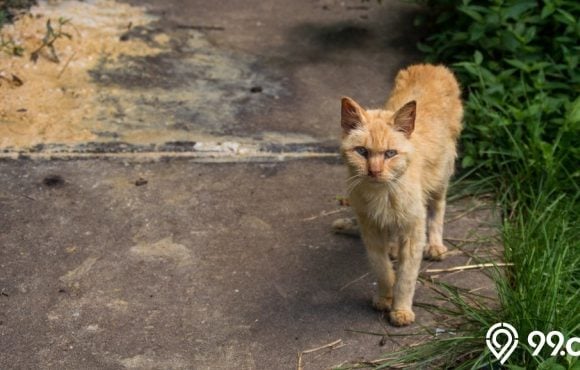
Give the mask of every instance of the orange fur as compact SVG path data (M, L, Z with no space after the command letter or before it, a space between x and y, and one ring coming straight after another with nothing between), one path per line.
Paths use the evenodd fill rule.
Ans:
M435 259L441 259L446 251L442 239L445 199L449 179L453 172L456 150L456 141L460 133L463 112L458 84L452 73L444 66L416 65L399 72L395 81L395 86L384 109L366 110L349 98L343 98L341 122L343 133L341 152L348 166L350 175L348 182L351 205L355 211L371 265L378 278L378 291L373 301L376 308L390 310L390 320L395 325L407 325L415 321L411 306L422 255ZM399 263L398 273L395 277L388 254L398 255Z

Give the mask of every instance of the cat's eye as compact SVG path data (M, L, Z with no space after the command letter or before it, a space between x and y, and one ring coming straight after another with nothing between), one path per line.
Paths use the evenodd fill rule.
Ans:
M385 158L391 158L397 155L398 153L397 151L393 149L388 149L390 150L385 151Z
M366 148L362 147L355 147L354 150L360 155L364 157L367 157L368 153L368 150Z

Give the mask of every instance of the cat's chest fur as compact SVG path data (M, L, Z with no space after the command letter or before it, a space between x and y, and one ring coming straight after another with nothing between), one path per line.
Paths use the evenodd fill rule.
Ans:
M351 197L351 204L358 214L381 228L393 227L404 228L419 217L424 211L424 204L420 190L415 188L415 186L408 186L400 185L396 187L370 185L372 186L362 186L355 190Z

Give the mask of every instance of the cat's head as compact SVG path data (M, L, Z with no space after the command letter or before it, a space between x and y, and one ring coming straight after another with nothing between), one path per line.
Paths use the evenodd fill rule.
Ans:
M343 133L341 151L344 158L354 175L368 183L387 183L396 181L406 170L414 151L410 138L414 129L416 110L416 101L410 101L395 112L384 110L365 110L352 99L345 96L342 100L341 113L341 124Z

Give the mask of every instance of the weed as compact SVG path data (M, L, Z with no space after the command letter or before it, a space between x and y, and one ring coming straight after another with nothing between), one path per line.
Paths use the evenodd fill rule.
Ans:
M37 2L33 0L5 0L0 2L0 30L6 24L10 22L20 13L24 12ZM10 38L6 38L4 35L0 35L0 51L12 56L22 56L24 51L23 47Z
M24 48L20 45L15 42L12 38L5 38L4 35L0 35L0 51L2 51L11 56L23 56L24 50Z
M41 51L46 47L49 51L48 59L56 63L60 63L60 60L57 54L55 49L54 44L57 40L64 37L72 40L72 35L62 30L62 27L70 23L70 19L60 18L58 20L58 24L56 29L52 27L51 19L48 19L46 25L46 33L42 41L42 44L35 50L31 54L30 58L34 63L38 60L40 51Z

